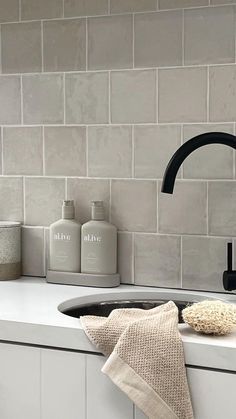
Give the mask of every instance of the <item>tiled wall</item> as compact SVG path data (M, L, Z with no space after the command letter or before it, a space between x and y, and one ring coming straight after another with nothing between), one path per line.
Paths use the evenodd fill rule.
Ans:
M218 145L205 147L188 158L181 169L173 197L161 194L160 187L164 169L171 155L185 140L205 131L235 132L236 110L236 81L235 42L236 2L227 0L80 0L0 0L1 39L0 112L1 137L0 218L22 220L26 226L23 233L24 243L24 274L45 275L45 252L48 225L60 217L61 200L65 197L75 200L78 219L84 222L89 219L89 200L102 199L106 202L107 217L119 227L119 267L123 282L147 285L213 290L222 291L222 272L225 268L225 251L227 240L236 236L236 200L235 155L232 149Z

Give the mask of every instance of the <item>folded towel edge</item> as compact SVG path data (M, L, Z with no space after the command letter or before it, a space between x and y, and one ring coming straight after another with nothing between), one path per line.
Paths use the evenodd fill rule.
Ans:
M114 351L113 351L102 368L102 372L108 376L113 382L118 387L136 404L149 419L179 419L169 406L165 402L142 377L138 374Z

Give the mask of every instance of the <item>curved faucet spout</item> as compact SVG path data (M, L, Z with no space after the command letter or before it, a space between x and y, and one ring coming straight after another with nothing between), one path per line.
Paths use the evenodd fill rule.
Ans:
M210 144L223 144L236 149L236 136L227 133L217 132L208 132L194 137L183 144L175 153L170 160L168 164L163 178L162 187L161 191L164 193L172 194L173 192L176 176L179 169L181 165L188 155L197 149L203 146Z

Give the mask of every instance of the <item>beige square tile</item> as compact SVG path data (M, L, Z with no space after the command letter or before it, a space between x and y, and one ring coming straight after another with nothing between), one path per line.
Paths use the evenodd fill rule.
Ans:
M59 74L51 75L46 74L42 75L33 75L23 76L23 108L24 124L56 124L63 123L64 118L63 99L63 77Z
M9 21L14 22L19 20L19 0L0 0L0 22L5 22Z
M98 73L90 73L70 74L66 75L66 122L70 124L79 124L108 123L108 73L104 72L100 72Z
M85 19L70 19L68 20L57 20L43 22L43 39L44 45L43 49L44 53L44 71L62 71L85 70L86 66L86 26Z
M207 72L206 68L197 67L199 68L167 69L163 69L159 70L159 122L201 122L206 120L207 110Z
M191 7L200 6L204 6L209 4L209 0L159 0L159 8L162 9L184 8Z
M181 287L180 276L180 268L181 264L180 257L180 237L152 235L146 234L135 234L135 285L173 287Z
M155 0L110 0L110 9L111 13L135 12L149 11L153 11L156 10L157 6L157 1Z
M156 224L157 198L156 194L157 190L157 185L155 181L129 180L112 180L111 197L111 220L120 230L154 232L156 231Z
M3 159L4 161L3 174L19 175L41 175L43 170L43 152L42 127L10 127L8 128L3 128Z
M29 22L25 23L4 24L1 29L2 45L2 73L15 73L38 72L42 70L41 41L41 27L40 22Z
M156 122L156 96L155 92L156 86L156 74L155 70L143 70L139 71L135 70L121 71L111 73L111 115L112 123L131 123Z
M99 15L103 15L108 13L108 0L64 0L64 11L65 17L84 16Z
M132 15L126 15L124 16L111 16L92 18L88 19L88 66L89 70L100 69L129 68L133 66L133 39Z
M44 248L44 228L42 227L32 228L23 226L22 231L22 265L23 275L36 276L45 276Z
M187 158L183 164L183 172L184 178L201 179L220 179L233 178L233 149L219 144L212 144L200 148L190 155ZM200 134L207 132L225 132L233 134L234 130L233 124L197 124L195 125L185 125L183 129L184 141L186 141Z
M89 176L106 177L131 177L132 173L132 138L131 127L123 126L102 126L100 127L89 127L88 132L88 172Z
M45 127L44 136L45 162L45 174L47 175L86 176L86 127Z
M234 236L236 235L236 214L235 210L236 190L236 181L220 181L218 182L209 182L209 191L208 195L209 207L209 234L213 235Z
M37 177L33 178L27 177L25 180L25 223L28 225L47 226L61 218L61 208L63 199L65 199L65 180L61 178L49 178Z
M0 124L7 125L16 124L20 124L21 120L21 92L20 77L16 76L0 76Z
M226 253L227 239L203 237L183 237L182 253L183 255L183 276L182 287L188 289L224 292L222 277L223 272L226 268Z
M180 126L169 125L156 125L146 126L134 126L134 155L135 177L156 178L162 178L169 160L181 144L181 130Z
M163 12L140 14L135 14L135 23L134 30L135 38L134 58L136 67L145 67L154 66L154 67L178 65L182 65L182 13L179 11L173 11L169 12Z
M21 0L21 19L23 20L46 19L62 17L63 13L63 2L60 0Z
M72 199L75 201L76 211L76 217L81 223L85 223L91 219L91 201L96 200L103 200L105 208L106 215L106 219L109 220L109 211L110 195L109 180L86 179L72 178L67 179L67 189L68 199Z
M210 110L210 121L236 121L236 65L228 65L226 66L219 66L210 68L210 102L209 106Z
M5 220L5 221L9 220L14 221L23 221L24 216L23 215L23 183L21 177L0 177L0 194L1 198L0 203L0 220Z
M207 184L204 182L197 182L177 181L174 190L173 194L165 194L161 192L161 181L159 185L159 200L158 204L159 216L159 232L163 233L184 234L207 234Z
M185 17L184 26L185 30L184 39L185 50L184 55L186 64L224 63L235 62L235 11L234 7L221 7L219 8L203 8L188 10L186 10L184 15Z
M118 271L121 277L121 281L122 283L131 284L133 283L133 242L132 233L120 232L118 234Z

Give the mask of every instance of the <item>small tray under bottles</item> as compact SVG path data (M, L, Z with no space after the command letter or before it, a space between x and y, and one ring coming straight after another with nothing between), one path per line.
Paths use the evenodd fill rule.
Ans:
M120 285L120 274L109 274L105 275L78 273L67 272L48 270L46 278L47 282L52 283L70 285L80 286L93 287L105 288L116 287Z

